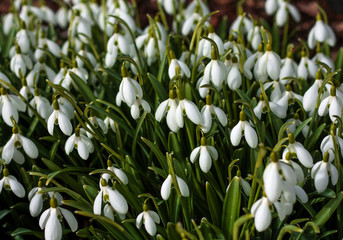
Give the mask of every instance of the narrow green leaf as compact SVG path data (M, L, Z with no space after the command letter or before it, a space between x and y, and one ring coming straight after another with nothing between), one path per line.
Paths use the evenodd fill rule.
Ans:
M295 139L302 130L312 119L311 117L309 118L304 121L303 122L295 131L293 134L293 135Z
M313 133L313 134L310 135L310 139L307 146L304 147L308 150L311 150L312 148L318 140L320 136L326 125L326 123L324 123L320 125Z
M147 144L148 146L154 153L160 163L162 167L167 174L168 171L168 166L167 161L165 156L161 151L157 145L151 142L147 139L142 137L143 142Z
M73 81L76 85L79 90L79 91L84 99L87 103L94 102L92 103L98 106L99 105L92 91L84 80L79 77L78 75L71 71L69 73Z
M206 182L206 196L208 207L211 217L213 224L219 227L220 227L221 219L221 207L220 209L221 204L219 201L217 196L214 190L211 186L210 183Z
M165 89L165 88L162 84L162 83L157 80L155 76L149 73L147 73L149 79L160 100L162 101L168 99L168 94Z
M224 231L227 240L228 239L232 239L233 235L233 226L236 220L239 216L241 200L240 186L238 177L234 177L230 183L230 184L225 196L222 214L222 228Z

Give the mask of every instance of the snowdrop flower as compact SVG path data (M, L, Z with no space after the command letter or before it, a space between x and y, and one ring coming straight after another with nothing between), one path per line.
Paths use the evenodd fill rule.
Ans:
M322 116L327 115L328 112L332 122L335 122L337 118L336 116L338 116L340 119L341 117L343 105L342 100L336 96L336 88L333 86L331 86L330 92L330 96L327 97L322 100L318 109L318 115Z
M179 4L179 2L180 0L158 0L158 3L162 5L164 9L169 15L173 15L174 12L177 12ZM184 2L183 1L183 0L180 1Z
M63 29L67 27L69 20L70 17L69 16L70 13L66 7L63 6L59 8L56 13L56 20L58 25Z
M68 119L73 119L75 117L74 112L74 107L70 101L67 98L63 97L60 96L57 100L58 103L60 108L64 113L66 115ZM53 110L53 105L52 103L52 108L50 112L54 111Z
M199 159L199 165L201 169L204 173L206 173L210 170L212 163L212 159L215 160L219 159L218 158L218 153L216 149L212 146L208 145L206 145L206 139L207 138L203 137L201 139L201 146L195 148L192 152L190 156L190 160L193 164L195 162L198 157Z
M163 117L167 114L166 119L167 124L170 130L174 132L177 132L180 128L176 122L176 111L178 104L176 97L175 91L173 89L169 91L169 98L161 103L156 110L155 115L155 119L159 122L161 121Z
M53 107L54 109L51 115L49 116L47 124L48 131L50 135L53 135L55 125L58 125L61 130L65 135L70 136L72 132L72 125L69 118L68 118L64 112L60 109L59 104L57 100L53 100Z
M282 158L285 159L288 152L290 152L292 158L297 158L300 162L303 165L307 168L311 168L313 165L313 159L311 155L304 147L301 143L295 141L294 137L292 133L289 133L288 136L289 140L289 144L287 148L283 151Z
M49 80L54 80L56 76L56 74L53 69L48 66L45 62L45 58L41 57L38 62L34 65L33 69L29 72L26 78L28 86L33 87L34 87L35 84L38 84L38 81L40 78L41 73L44 72Z
M315 78L316 74L316 73L318 70L318 68L313 61L309 59L304 49L303 49L301 53L301 59L299 63L297 73L299 78L306 80L311 77L311 78Z
M38 60L45 54L43 50L40 49L46 49L53 55L58 58L61 56L61 49L59 45L53 41L45 37L45 33L42 33L42 36L38 39L38 43L36 47L37 48L35 52L35 58Z
M75 35L83 42L87 44L88 43L88 38L92 39L91 25L89 21L85 18L81 16L80 15L80 11L76 10L75 12L75 16L76 15L72 24L72 28L71 37L75 37Z
M154 236L156 235L156 224L158 224L160 223L160 219L158 214L154 211L148 210L148 208L146 204L144 204L143 208L143 212L138 215L136 219L136 227L139 229L141 226L143 222L145 227L145 228L149 235Z
M41 14L41 20L42 20L49 23L54 25L55 23L56 25L56 20L54 11L50 8L45 5L43 5L39 7Z
M74 148L77 149L79 155L83 160L87 160L89 156L89 154L93 152L94 151L94 147L92 142L86 135L86 131L78 127L75 129L75 133L70 136L66 142L65 147L65 151L68 156L70 153Z
M279 27L283 27L286 23L287 22L289 17L288 15L290 14L293 18L295 22L299 22L301 17L301 16L297 8L293 5L288 2L288 0L279 0L279 6L276 15L276 22Z
M272 80L276 80L278 79L280 74L281 60L279 56L279 55L272 51L272 46L268 43L266 47L266 51L257 61L255 66L256 70L257 78L263 82L264 82L268 79L268 75Z
M69 90L70 89L70 85L72 84L74 88L78 90L78 88L74 82L70 74L71 72L77 75L78 76L86 83L89 76L87 70L82 67L80 67L78 66L76 61L73 62L73 67L72 69L68 69L64 78L62 78L60 82L63 87Z
M246 47L243 48L241 43L239 39L236 43L236 41L234 41L234 37L233 34L230 34L228 38L228 41L224 43L224 49L225 51L229 51L231 49L233 55L234 55L239 59L243 52L245 51L245 54L248 59L252 54L252 52Z
M116 130L116 123L113 119L108 116L107 115L105 119L104 120L105 125L106 123L107 128L113 129L112 130L115 134ZM109 112L108 108L106 111Z
M257 73L257 65L254 63L257 63L259 59L263 56L263 45L261 44L259 44L258 49L255 53L248 57L247 59L244 63L243 68L245 77L246 77L251 80L253 77L252 70L254 67L254 75L256 79L259 79Z
M329 154L327 151L324 155L323 160L316 163L313 167L311 171L311 176L314 180L314 184L317 191L319 193L323 192L327 188L329 181L329 176L331 177L331 181L332 185L336 185L338 181L338 172L336 168L333 164L330 163L329 158Z
M19 92L26 100L30 100L28 99L31 98L33 94L33 88L28 86L27 83L26 79L22 74L22 80L21 78L22 84L22 86Z
M198 125L202 123L202 117L196 105L192 102L184 98L183 94L181 93L180 89L177 89L177 94L179 101L178 105L175 111L176 117L176 124L177 124L179 128L183 128L184 124L184 120L183 118L185 114L194 124Z
M33 34L29 30L25 29L25 23L23 22L21 22L21 29L17 32L16 37L16 42L20 48L20 52L26 54L28 53L30 49L30 45L34 43L34 38Z
M268 164L263 173L264 190L269 201L273 202L277 201L280 197L282 193L287 191L289 187L296 185L297 181L295 173L291 167L285 163L278 160L276 153L272 152L270 156L271 162ZM295 191L294 193L294 200L295 198Z
M286 91L282 94L281 98L277 101L277 105L278 104L287 111L289 105L291 105L295 103L296 99L300 102L302 103L303 101L303 97L300 95L293 92L291 86L288 84L286 87Z
M296 176L297 182L297 184L299 184L303 183L304 179L304 173L302 169L299 164L298 164L292 160L291 159L291 154L289 151L285 156L285 158L279 160L279 161L284 163L291 167L293 169Z
M5 164L9 164L13 158L15 160L20 160L19 164L22 164L24 159L20 157L18 158L19 155L23 156L22 155L17 149L21 147L23 147L24 151L30 158L34 159L38 157L38 150L35 144L29 139L20 134L19 132L18 125L17 127L16 123L12 129L13 134L10 139L5 145L2 152L2 156L1 157L5 160Z
M135 120L139 118L140 114L140 107L143 108L144 112L149 113L151 112L151 110L150 106L147 101L146 101L143 99L137 98L133 105L131 107L131 111L130 109L131 115Z
M13 127L13 123L11 119L12 116L16 123L17 122L19 121L19 116L18 111L25 112L26 108L26 106L18 96L10 94L7 94L7 92L5 88L1 87L0 90L1 95L0 98L0 111L2 115L2 117L5 123L9 126Z
M319 94L319 90L321 87L323 83L323 77L320 71L319 70L316 74L316 78L314 83L312 85L305 93L303 99L303 107L305 111L314 111L317 99L318 99Z
M205 39L201 39L199 43L199 51L198 49L199 56L205 56L213 59L212 48L212 43L209 41ZM207 37L215 42L217 46L219 55L225 54L224 53L224 45L222 40L214 31L214 29L212 25L209 25L208 32L209 30ZM219 57L218 55L215 59L217 60Z
M4 14L3 21L3 32L7 37L13 27L18 26L18 22L17 19L12 11L13 11L10 7L10 12L5 15Z
M39 89L38 89L36 85L34 92L35 92L35 94L34 98L30 101L30 105L35 109L36 109L39 114L40 114L42 118L46 119L48 117L50 104L49 100L44 97L40 95ZM33 116L33 112L29 109L28 110L29 116L31 117Z
M275 102L276 102L283 96L285 88L284 87L281 83L280 85L280 81L276 80L277 81L272 81L264 83L263 86L265 91L271 87L272 88L271 90L270 101ZM257 93L260 94L261 94L261 89L260 87Z
M241 171L239 170L237 170L237 173L235 177L233 178L238 178L239 183L242 188L244 193L245 193L246 196L250 196L251 188L249 184L245 179L241 177ZM226 193L227 192L231 183L231 181L226 189Z
M90 117L88 119L91 124L87 123L87 128L91 129L93 132L95 128L96 129L100 130L105 134L107 134L108 130L108 126L105 124L103 120L95 116L93 111L91 109L90 113ZM89 139L93 138L93 134L87 131L87 133L86 133Z
M170 51L170 58L171 58L169 67L168 72L170 80L171 79L173 79L176 74L176 70L175 69L177 65L181 71L181 76L182 78L185 74L187 78L190 78L191 73L189 68L188 67L185 63L181 61L176 59L174 52L171 49Z
M183 24L181 31L182 35L186 36L190 33L194 31L196 26L200 20L201 20L202 16L200 13L200 9L199 5L196 5L194 9L194 11L192 11L186 19L184 23ZM207 26L208 24L207 22L203 25ZM195 2L194 0L193 2Z
M25 190L21 183L19 183L17 179L13 176L9 174L9 170L6 168L4 168L3 171L3 177L0 181L0 195L3 188L7 190L12 190L15 195L20 198L23 198L25 195Z
M308 37L308 45L310 49L312 49L316 46L316 42L322 43L325 42L330 46L334 46L336 42L336 38L334 33L331 27L326 23L324 23L321 17L320 13L318 13L316 22L312 29L310 31Z
M235 36L238 33L242 32L242 34L246 34L247 33L253 29L253 24L251 20L245 16L245 15L241 6L240 5L238 11L238 15L237 17L232 24L230 28L230 32L232 32Z
M31 216L34 217L38 216L41 212L43 207L43 203L48 197L48 195L51 199L54 196L56 198L58 205L61 205L61 202L63 199L60 193L56 192L38 193L45 188L41 179L38 182L38 187L36 187L32 188L28 194L28 198L30 202L29 208Z
M120 53L124 54L129 55L131 51L132 40L131 39L126 37L122 34L120 34L118 28L118 27L117 23L114 27L114 33L110 38L107 43L107 52L105 58L105 63L107 67L111 68L115 64L117 56Z
M265 5L265 9L267 14L269 15L273 15L275 13L279 6L278 1L279 0L266 0Z
M278 104L274 102L270 101L269 102L269 106L272 113L278 117L282 119L286 117L287 115L286 110ZM263 98L262 93L260 96L260 100L256 107L253 110L255 114L258 119L262 119L261 118L262 113L266 113L268 110L267 104L265 100Z
M128 178L126 174L121 169L114 167L112 162L113 161L109 160L107 162L107 170L108 170L114 173L117 178L125 185L128 184ZM106 180L108 182L109 179L112 179L112 176L110 174L106 173L104 173L103 175L102 173L102 178Z
M206 105L201 109L201 113L203 121L201 127L202 131L205 133L209 132L212 126L212 118L217 117L222 126L226 126L228 122L228 120L223 110L217 107L212 104L212 97L209 95L207 95L206 98Z
M207 83L211 81L214 86L215 86L217 90L221 90L222 89L222 85L227 76L227 70L225 64L218 58L217 54L213 48L212 50L211 57L211 61L207 64L205 68L204 73L203 81Z
M261 30L259 26L255 26L249 30L248 33L247 38L249 42L250 42L252 47L255 51L257 50L259 46L262 41L261 32Z
M257 231L261 232L267 229L271 223L272 217L271 210L271 206L272 204L265 195L264 193L262 198L258 200L252 205L251 212L253 214L254 218L255 227ZM283 209L283 205L279 202L275 201L273 204L275 207L278 213L280 220L284 219L286 215Z
M144 50L144 55L147 59L147 62L149 66L155 62L158 58L158 56L160 60L162 60L163 54L162 54L165 50L165 43L160 39L156 35L157 39L157 43L153 36L155 31L151 28L150 28L148 33L140 36L135 40L138 49L140 49L144 47L143 52Z
M330 135L327 136L323 138L322 143L321 141L320 149L323 155L327 152L329 153L329 160L331 163L334 159L335 157L334 150L335 148L334 143L334 139L336 143L338 148L340 149L341 155L343 158L343 139L337 135L335 126L334 123L331 127L330 131Z
M198 11L201 15L202 16L208 15L210 12L209 8L208 7L203 1L204 0L197 0L199 1L194 1L190 2L185 10L185 18L188 19L196 10L198 7Z
M10 68L13 73L19 78L21 78L21 74L25 76L26 74L27 69L31 69L32 67L32 62L30 58L26 55L21 53L21 52L18 45L16 45L16 53L14 57L12 57L10 64Z
M242 83L242 76L240 72L238 60L236 56L235 55L232 59L232 65L228 73L227 79L227 83L230 89L234 91L240 87Z
M39 220L39 224L42 230L43 229L45 228L44 235L46 240L61 240L62 238L62 227L61 223L62 217L64 217L72 231L73 232L77 231L78 225L77 221L74 216L70 211L58 206L58 202L54 196L50 199L50 208L44 211L41 216Z
M11 82L8 78L4 73L0 72L0 79L5 82L9 84L11 84ZM1 86L3 86L3 87L8 89L9 87L4 84L3 85L0 81Z
M167 200L169 198L171 190L171 186L172 184L176 185L175 184L172 179L172 175L171 177L170 173L163 183L161 187L161 193L162 199ZM178 186L182 197L187 197L189 196L189 189L185 181L176 175L175 175L177 183Z
M101 189L94 201L94 203L93 210L94 214L101 215L102 207L102 201L103 201L110 204L112 208L116 211L121 218L125 216L128 211L128 205L126 200L123 196L123 195L119 193L120 192L115 189L113 189L107 185L107 183L105 179L101 178L100 183L100 187Z
M325 63L328 67L332 69L333 72L335 69L334 63L332 59L320 51L320 47L318 47L317 53L313 56L311 60L316 63L316 62L320 62ZM326 69L324 68L321 69L325 72L326 72Z
M288 77L297 78L297 71L298 67L296 63L293 59L291 50L287 53L287 57L280 62L282 62L279 79L282 84L285 85L289 83L289 79L283 79Z
M246 141L251 148L253 148L257 147L258 141L257 135L253 128L251 127L249 122L247 121L246 120L246 115L243 110L240 113L240 120L237 125L233 128L230 135L230 139L233 146L238 146L241 140L242 136L242 132L244 132L245 138Z
M293 117L293 118L288 119L286 122L291 122L290 126L289 124L288 126L286 131L288 132L286 133L292 132L290 133L294 133L297 127L298 127L303 123L300 119L299 121L299 117L298 113L295 113ZM306 136L309 128L306 124L302 130L302 133L305 138Z
M136 97L137 98L141 99L143 96L143 92L141 87L138 82L129 77L126 69L125 66L122 66L122 70L121 68L123 78L121 82L119 87L119 91L116 98L117 105L120 105L121 101L125 102L130 108L136 101Z

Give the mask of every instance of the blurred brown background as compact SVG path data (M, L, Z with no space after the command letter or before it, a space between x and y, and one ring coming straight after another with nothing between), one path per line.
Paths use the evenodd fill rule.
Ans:
M308 32L315 22L315 18L318 11L316 4L319 4L327 13L330 24L336 33L337 39L336 49L343 44L343 0L319 0L315 1L311 0L300 0L298 1L294 0L290 1L300 10L302 19L300 24L291 23L291 27L297 27L301 38L306 39ZM208 0L211 11L220 10L219 14L215 15L212 19L212 23L215 27L223 16L227 16L230 24L236 17L236 8L237 0ZM262 17L266 19L271 23L273 18L265 14L264 7L265 0L246 0L243 6L244 10L255 18ZM158 11L157 6L157 0L136 0L140 16L141 22L143 26L147 24L146 14L149 13L152 15ZM7 12L10 5L11 0L0 0L0 14L3 14ZM46 0L46 4L55 9L59 6L52 0ZM36 0L31 0L35 3L39 2Z

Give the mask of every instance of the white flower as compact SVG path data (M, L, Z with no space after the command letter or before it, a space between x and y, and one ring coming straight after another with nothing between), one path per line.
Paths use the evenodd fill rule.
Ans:
M286 91L282 94L281 98L277 101L278 106L279 105L287 111L289 105L293 105L296 100L294 99L298 99L302 104L303 100L303 97L300 95L293 92L291 86L288 84L286 87Z
M311 171L311 176L314 180L314 184L317 191L319 193L323 192L327 188L329 181L329 176L331 177L331 181L332 185L336 185L338 181L338 172L336 168L333 164L330 163L329 158L329 154L327 151L324 155L323 160L316 163L313 167Z
M169 15L173 15L174 11L177 11L178 9L179 1L181 0L158 0L158 3L162 5L164 9Z
M288 14L290 14L297 23L298 21L299 23L301 16L297 8L293 5L288 2L289 1L284 0L280 0L279 2L279 6L276 15L276 22L279 27L283 27L286 23L287 22L289 17Z
M67 25L69 20L69 13L67 8L62 6L62 7L59 8L56 13L56 19L59 26L64 29Z
M323 22L319 13L318 12L316 22L312 29L310 31L308 37L308 45L310 49L312 49L316 46L316 42L320 42L321 43L326 42L329 46L334 46L336 42L336 38L334 33L331 27L327 24Z
M2 115L2 117L5 123L9 126L13 127L13 124L11 118L12 116L16 123L17 122L19 121L19 116L18 111L24 112L26 110L26 106L24 102L17 96L11 94L7 94L7 91L2 86L0 89L1 94L0 99L0 111Z
M193 164L198 157L199 159L199 165L201 169L204 173L206 173L210 170L212 163L212 159L215 160L219 159L218 158L218 153L216 149L212 146L208 145L206 145L206 141L205 137L202 137L201 140L201 146L195 148L192 152L190 156L190 160Z
M292 58L292 54L291 51L290 51L285 59L282 59L282 64L279 77L280 81L283 85L285 85L289 83L289 79L283 79L289 77L297 78L297 71L298 67L296 63Z
M240 113L240 120L237 125L233 128L230 135L230 139L233 146L238 146L241 140L242 136L242 132L244 132L245 138L246 141L251 148L253 148L257 147L258 141L257 135L253 128L251 127L249 122L247 121L246 120L246 115L243 110Z
M126 200L116 189L112 189L112 188L108 186L106 180L102 178L100 181L100 187L101 189L94 201L94 203L93 210L94 214L101 215L102 205L102 201L107 202L109 202L112 208L120 215L125 215L128 211L128 205Z
M301 55L302 56L299 64L297 72L298 78L302 78L302 79L306 80L311 77L311 78L315 78L318 68L313 61L309 59L306 55L306 51L302 50Z
M289 166L293 169L296 176L297 182L297 184L299 184L303 183L304 179L304 173L300 165L295 162L291 160L291 153L289 152L284 156L285 158L279 160L282 162L283 162Z
M184 124L184 120L183 118L185 114L194 124L198 125L202 123L202 117L196 105L192 102L184 98L182 94L178 88L177 93L179 101L178 105L175 111L176 117L176 124L181 128L183 128Z
M0 79L9 84L11 84L11 82L8 78L4 73L0 72ZM0 82L2 84L0 85L8 89L8 87Z
M289 140L289 144L288 146L283 152L282 158L285 159L286 157L286 155L289 151L291 154L291 158L298 158L298 159L301 163L303 165L308 168L311 168L313 165L313 159L311 155L304 147L301 143L295 141L294 137L292 133L289 133L288 136Z
M180 128L176 122L176 111L178 104L176 97L175 91L174 90L170 90L169 95L169 99L166 100L161 103L156 110L155 115L155 119L159 122L161 121L163 117L167 114L166 121L168 126L171 131L176 132L180 129Z
M50 208L44 211L41 216L39 220L39 224L42 230L43 229L45 228L44 235L46 240L61 240L62 238L62 226L60 220L61 222L62 217L64 217L72 231L74 232L78 229L78 224L76 219L72 213L70 211L58 206L58 205L57 201L55 197L50 198Z
M181 31L184 36L186 36L192 31L194 31L197 24L201 19L203 17L197 12L193 12L186 20L183 25ZM209 24L207 23L205 23L205 26Z
M271 87L272 87L270 98L270 101L275 102L277 102L282 96L285 89L283 85L277 80L275 81L267 82L263 84L264 89L266 92L268 88ZM261 89L260 87L257 93L260 94L261 94Z
M121 101L125 102L130 108L135 102L137 97L141 99L143 96L143 92L141 87L138 82L129 77L126 69L123 65L122 70L122 74L123 78L121 82L119 87L119 91L117 95L117 105L120 105Z
M117 25L115 25L114 29L114 33L110 38L107 43L107 52L105 58L105 63L108 68L113 67L116 61L116 59L119 53L122 53L127 55L130 54L131 50L132 42L131 38L128 38L121 34L119 32Z
M236 19L235 19L230 28L230 32L233 32L234 35L238 35L236 34L242 32L242 34L244 34L250 32L253 28L253 24L251 20L243 15L243 10L241 9L240 8L241 12Z
M251 71L254 67L254 75L257 80L259 79L257 73L257 65L255 64L263 55L263 45L261 44L258 45L258 49L255 53L248 57L243 66L244 74L247 78L251 80L253 77L253 75Z
M207 83L211 82L215 86L217 90L221 90L222 89L222 85L227 76L227 69L225 65L222 61L218 59L218 57L213 48L212 53L212 57L211 61L207 64L205 68L204 73L203 81Z
M139 50L140 49L144 46L144 56L147 57L147 61L148 65L149 66L156 61L158 56L162 61L163 54L165 50L165 44L162 40L158 39L157 39L157 43L150 33L148 33L138 37L136 40L136 44ZM153 31L152 28L149 32ZM157 55L159 52L159 56ZM156 42L157 46L156 48ZM158 47L158 52L157 50Z
M60 108L58 103L57 100L54 100L53 103L54 110L48 119L47 125L48 131L50 135L53 135L55 125L58 125L61 130L63 133L64 134L70 136L72 132L72 125L69 118L66 115Z
M265 9L267 14L270 15L274 14L275 12L278 8L278 0L266 0L265 5Z
M38 157L38 150L35 144L29 139L21 135L19 132L18 126L15 125L12 130L13 134L10 139L6 144L3 149L1 157L5 160L5 164L9 164L10 163L12 159L17 160L19 164L22 164L21 160L23 160L23 158L21 158L22 154L18 152L17 148L23 147L24 151L29 157L34 159ZM18 155L20 156L18 159Z
M10 64L10 68L13 73L19 78L21 78L21 74L25 76L26 74L27 69L31 69L32 67L32 62L30 58L26 55L25 54L21 54L17 47L16 48L16 53L14 57L12 57Z
M211 58L212 54L212 43L209 41L205 39L201 39L199 43L198 55L201 56L205 56L209 58ZM207 36L208 38L213 40L217 46L219 55L225 54L224 53L224 45L222 40L214 31L214 29L212 25L209 25L208 31L209 31L208 35ZM215 58L217 59L220 57L218 56Z
M334 142L334 137L338 148L340 149L341 155L343 158L343 139L337 135L339 133L337 132L336 134L335 126L333 125L331 126L330 135L327 136L323 138L322 143L321 141L320 149L324 157L325 152L328 152L329 154L329 161L331 162L333 161L335 157L334 150L335 149Z
M337 118L336 116L338 116L340 119L341 117L343 105L342 100L336 96L336 88L333 86L331 86L330 92L330 96L327 97L322 100L318 109L318 115L321 116L327 115L328 112L332 122L335 122Z
M17 179L13 176L9 174L9 172L7 168L4 168L3 171L3 177L0 181L0 195L3 188L4 188L7 190L12 190L14 194L18 197L23 198L25 195L25 190L21 183L19 183Z
M270 207L271 204L267 197L262 197L262 198L258 200L252 205L251 212L252 213L254 217L255 227L257 231L261 232L267 229L271 223L272 217Z
M43 37L39 38L38 43L36 47L37 48L35 52L35 57L38 61L41 57L43 57L45 53L41 49L47 48L48 51L52 54L58 58L61 56L61 49L59 45L55 42L49 39L45 38L44 34L43 32Z
M128 178L124 171L121 170L121 169L114 167L111 161L109 160L108 159L107 164L108 165L107 170L108 170L114 173L119 180L125 185L128 184ZM110 174L106 173L104 173L103 175L102 173L102 178L103 178L108 182L109 179L112 178Z
M77 14L81 13L78 11L77 10L76 15L72 24L72 28L71 37L75 37L76 33L77 35L77 37L83 42L87 44L89 42L88 38L92 39L91 25L89 21L85 18Z
M77 149L79 155L82 159L87 160L89 156L89 154L93 152L94 151L94 147L92 142L86 135L86 131L77 127L74 134L70 136L66 142L65 147L65 151L68 156L70 153L74 148Z
M250 43L251 43L252 48L256 51L258 48L261 42L262 42L261 31L259 26L255 26L249 30L248 33L247 38Z
M172 179L172 175L171 177L170 173L163 183L161 187L161 195L164 200L168 200L171 190L171 185L174 184L175 184ZM188 197L189 195L189 189L185 181L179 177L175 175L177 183L178 186L182 196L184 197Z
M106 123L107 128L111 128L113 132L116 132L116 123L113 119L108 116L107 115L105 119L104 120L105 125Z
M318 98L319 93L319 89L321 88L323 82L323 78L321 73L319 70L316 74L316 79L314 83L312 85L305 93L303 97L303 107L305 111L313 111L315 108L316 102Z
M70 74L71 72L75 74L79 77L86 83L89 76L87 71L84 68L80 67L77 66L77 62L76 61L72 64L74 64L74 66L72 69L68 69L64 78L60 79L63 80L60 82L63 87L69 90L70 89L70 85L72 84L74 88L78 90L78 88L74 82Z
M32 188L28 194L28 198L30 202L29 208L31 216L34 217L38 216L41 212L43 207L43 201L47 199L48 195L51 199L52 198L53 194L56 199L59 206L60 204L61 206L61 202L63 199L60 193L56 192L38 193L45 188L43 185L42 180L39 180L38 185L38 187L36 187Z
M86 124L87 128L92 129L90 130L94 131L94 128L100 130L105 134L107 134L108 130L108 126L105 124L103 120L95 116L94 115L93 111L90 111L90 117L88 119L91 124L91 125L88 123ZM87 133L86 133L89 139L93 138L93 134L87 131Z
M303 123L300 119L299 121L299 116L296 112L296 114L294 114L293 118L289 118L286 122L288 123L291 122L290 126L289 124L287 128L287 133L292 132L290 133L294 133L297 127L298 127ZM302 133L305 138L306 136L309 128L306 124L302 130Z
M27 54L28 53L30 49L30 45L31 45L34 39L32 32L29 31L23 28L17 32L16 37L16 41L19 47L20 47L20 51L25 54Z
M297 181L296 175L292 168L284 162L278 161L276 153L272 151L271 157L271 162L268 164L263 173L264 190L266 195L270 202L275 202L280 198L281 194L288 193L289 187L294 193L293 199L295 199L295 193L292 187L296 185ZM292 201L293 202L296 200Z
M227 79L227 83L230 89L234 91L240 87L242 83L242 75L239 68L239 63L237 62L238 60L236 56L235 55L232 59L232 65L228 73Z
M287 115L286 110L278 104L274 102L270 101L269 102L269 106L272 113L278 117L282 119L286 117ZM267 104L262 95L260 95L260 100L256 107L253 110L255 114L258 119L262 119L261 118L262 113L266 113L268 109L267 108Z
M207 95L206 98L206 105L201 109L201 113L203 121L201 127L202 131L205 133L209 132L212 126L212 118L217 117L222 126L226 126L228 121L228 120L223 110L217 107L212 104L212 97L209 95Z
M154 211L148 210L147 206L144 204L143 208L143 212L138 215L136 219L136 227L139 229L144 222L145 229L151 236L155 236L156 234L156 223L158 224L160 223L160 219L158 214Z
M333 61L330 57L325 55L325 54L321 52L317 52L312 58L311 60L316 63L316 62L320 62L324 63L333 70L332 71L336 70L335 69L334 63ZM327 69L323 68L323 71L326 72L326 70Z
M48 117L50 104L49 100L44 97L40 95L38 88L36 86L35 90L35 94L34 98L30 101L30 105L35 109L36 109L39 114L45 119ZM28 110L29 116L31 117L33 116L33 112L29 109Z
M56 75L56 74L53 69L48 66L45 62L45 60L42 56L34 66L33 69L29 72L26 78L28 86L33 87L36 85L34 84L38 84L38 79L39 81L41 72L45 72L47 77L47 79L51 80L51 81L55 79Z
M272 48L270 44L267 44L266 48L266 52L258 59L255 66L257 78L263 82L264 82L268 79L268 75L272 80L276 80L278 79L280 74L281 60L279 56L279 55L272 51Z
M151 110L150 106L147 101L143 100L144 99L137 98L133 105L131 107L131 115L135 120L139 118L140 114L140 107L142 107L144 111L144 112L149 113L151 112Z
M183 77L183 75L186 75L187 78L189 78L191 74L190 70L187 65L183 62L179 60L177 60L173 51L171 49L170 51L170 55L171 59L168 71L169 77L171 79L173 79L176 74L176 72L175 68L178 67L181 71L181 77Z

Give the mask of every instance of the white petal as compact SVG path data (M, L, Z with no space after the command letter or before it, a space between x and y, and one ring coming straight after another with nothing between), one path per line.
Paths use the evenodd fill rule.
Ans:
M39 221L39 225L41 229L44 229L47 221L50 216L50 208L46 210L45 210L40 217Z
M338 181L338 172L336 168L333 164L328 163L329 165L329 169L331 177L331 181L332 185L336 185Z
M61 130L65 135L70 136L72 133L72 126L70 121L63 112L59 111L58 118L58 123Z
M29 208L31 216L34 217L38 216L41 211L42 211L43 203L43 198L42 194L35 194L31 200L30 203Z
M156 110L155 114L155 118L159 123L161 120L164 116L167 111L168 105L169 100L166 100L164 101L160 104Z
M242 134L242 130L241 123L242 125L241 120L232 130L230 135L230 139L233 146L238 146L241 140Z
M149 213L144 214L145 218L144 219L144 223L146 231L152 236L154 236L156 233L156 227L155 223Z
M326 98L322 100L318 109L318 114L321 116L323 116L327 114L328 110L327 106L328 106L329 97Z
M263 198L263 199L260 206L259 207L256 211L255 218L255 227L257 231L261 232L267 229L269 226L271 222L272 218L269 208L268 201L266 198Z
M116 190L113 190L109 191L109 198L111 205L118 213L122 214L126 214L128 211L128 206L127 202L123 196Z
M94 201L93 208L93 210L94 214L99 215L101 215L102 201L102 190L101 190L96 197Z
M168 175L168 176L163 183L161 187L161 195L164 200L167 200L169 198L171 190L172 179L171 175Z
M327 170L327 163L322 162L322 163L319 168L319 169L315 175L314 177L314 181L315 187L318 193L324 192L326 188L327 188L329 180L329 178Z
M75 134L71 135L67 140L65 146L65 151L68 156L72 150L73 150L75 142Z
M58 240L62 239L62 228L61 224L58 219L57 214L56 212L51 212L50 216L46 223L44 234L46 240ZM56 211L56 209L51 209L51 211L55 210Z
M311 155L300 143L296 142L294 145L297 156L299 160L305 167L310 168L313 166L313 160Z
M280 178L278 164L276 163L271 162L266 168L263 174L263 179L265 190L265 192L268 198L271 202L274 202L278 200L281 194L281 176Z
M19 183L15 177L11 176L8 177L9 181L9 182L11 189L15 195L21 198L23 198L25 195L25 190L21 183Z
M200 113L196 105L192 102L186 99L184 99L184 105L187 116L195 125L201 124L202 120L201 114Z
M153 211L149 211L150 214L155 223L159 224L160 223L160 219L159 215L155 212Z
M212 164L212 160L210 155L207 150L206 147L202 146L200 150L199 164L202 171L206 173L210 170Z
M66 220L68 224L72 231L73 232L75 232L76 231L78 227L78 223L74 215L69 211L63 208L59 207L60 210L62 214Z
M258 138L256 133L252 127L246 122L245 123L245 128L244 130L245 138L248 144L251 148L256 148L258 143Z
M296 185L295 187L295 191L297 196L301 201L301 202L305 203L308 202L308 197L305 191L300 187Z
M184 197L188 197L189 195L189 189L185 181L179 177L177 175L176 177L177 183L179 187L181 194Z
M82 141L78 141L78 145L77 147L78 153L81 158L85 160L87 160L89 156L89 152L88 148L84 142Z
M143 222L143 216L144 212L143 212L139 214L136 219L136 227L139 229L141 226Z
M27 138L23 136L20 136L21 138L23 148L25 152L29 157L34 159L38 157L38 150L36 146L32 141Z
M219 108L214 106L213 108L216 115L219 121L222 125L222 126L226 126L228 121L228 120L225 113L222 109Z
M202 147L198 146L200 147L196 147L191 153L190 158L190 160L193 164L198 157L200 152L200 148Z

